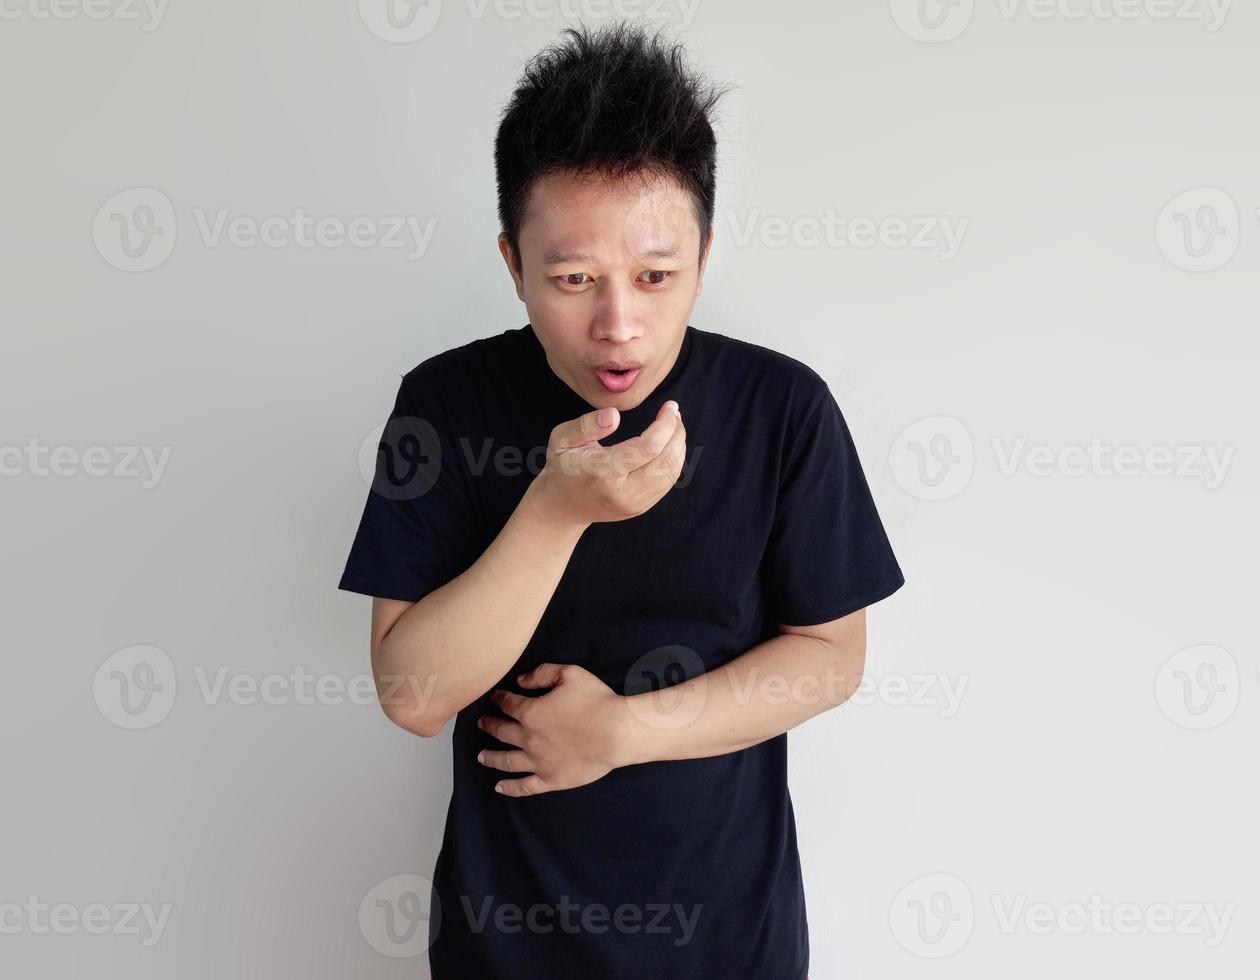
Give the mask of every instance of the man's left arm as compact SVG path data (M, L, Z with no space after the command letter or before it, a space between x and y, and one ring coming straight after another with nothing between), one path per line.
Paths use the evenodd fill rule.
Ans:
M861 681L866 647L865 608L830 622L812 626L779 626L781 632L724 665L677 684L635 695L620 695L580 665L545 663L517 679L523 688L547 691L541 697L529 697L496 688L490 698L508 717L481 716L477 726L509 747L482 751L477 758L484 766L517 776L499 781L495 790L510 796L528 796L587 785L616 768L649 762L711 757L742 750L785 732L851 697Z
M615 741L619 766L649 762L709 757L742 750L783 733L850 698L862 679L866 648L865 608L830 622L812 626L778 626L781 632L718 668L671 687L624 697L625 709Z

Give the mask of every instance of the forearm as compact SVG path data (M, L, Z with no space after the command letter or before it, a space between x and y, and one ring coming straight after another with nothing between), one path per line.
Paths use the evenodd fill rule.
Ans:
M494 541L468 570L408 608L379 644L372 659L379 689L392 691L399 710L389 712L400 725L425 733L439 731L447 720L490 688L508 672L526 647L552 597L585 526L551 524L534 505L534 494L527 492Z
M721 667L669 688L625 697L620 725L621 765L715 756L744 749L787 731L848 699L860 683L865 656L865 635L842 643L830 643L806 635L780 633Z

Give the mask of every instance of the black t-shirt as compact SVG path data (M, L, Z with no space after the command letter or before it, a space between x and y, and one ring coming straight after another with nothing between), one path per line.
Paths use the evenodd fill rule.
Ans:
M457 714L452 737L454 784L433 879L429 961L435 980L554 980L558 978L804 980L810 952L802 876L787 777L787 734L716 757L646 763L620 768L585 786L516 799L493 792L494 783L513 775L477 763L480 749L512 749L475 726L479 715L503 716L486 693ZM682 477L650 510L630 520L595 524L585 530L529 645L496 687L531 696L514 678L544 662L580 664L622 695L672 685L727 663L778 632L775 624L810 626L844 616L896 592L904 580L881 524L844 419L824 379L798 360L757 345L688 326L676 363L650 396L623 417L607 446L642 433L666 399L677 400L688 432ZM416 601L464 572L496 537L540 468L552 428L593 408L553 372L529 324L430 357L405 375L378 453L377 473L339 588L385 598Z

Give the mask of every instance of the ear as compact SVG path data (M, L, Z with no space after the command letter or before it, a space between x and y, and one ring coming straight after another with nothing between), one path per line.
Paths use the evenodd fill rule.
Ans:
M704 276L707 266L707 262L712 246L714 239L714 230L710 228L700 259L696 295L698 297L702 293Z
M498 237L498 243L500 251L512 277L519 300L524 301L522 274L506 235L501 232Z

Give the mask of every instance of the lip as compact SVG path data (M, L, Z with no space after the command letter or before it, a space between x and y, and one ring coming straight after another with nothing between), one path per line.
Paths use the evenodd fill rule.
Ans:
M630 389L634 384L641 373L641 367L632 367L623 374L615 374L610 370L601 366L593 369L593 373L605 389L614 393L621 393Z
M631 361L622 362L609 360L593 366L595 370L624 370L641 369L643 365L639 362Z

